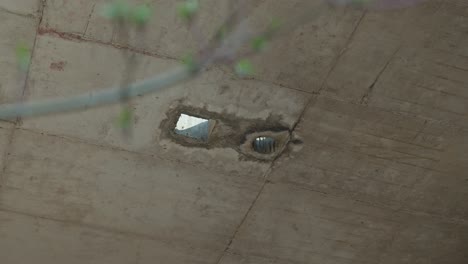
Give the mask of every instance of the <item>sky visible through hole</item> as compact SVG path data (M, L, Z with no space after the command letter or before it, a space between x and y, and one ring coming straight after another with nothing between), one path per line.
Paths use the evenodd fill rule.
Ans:
M209 120L192 116L185 114L181 114L176 125L175 129L175 133L181 135L185 136L204 141L208 141L209 127Z

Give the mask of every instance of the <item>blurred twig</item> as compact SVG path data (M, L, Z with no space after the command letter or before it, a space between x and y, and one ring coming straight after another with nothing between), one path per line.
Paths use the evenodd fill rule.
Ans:
M30 117L53 113L58 113L74 111L113 103L126 102L134 97L161 90L196 76L199 70L219 61L224 56L218 51L227 49L224 47L229 44L225 40L221 41L214 37L211 42L211 49L206 49L193 58L193 63L188 68L187 65L181 66L167 72L146 80L132 84L126 83L128 79L132 77L131 69L126 69L128 70L122 82L127 84L119 87L107 89L66 98L42 100L34 102L0 105L0 119L12 119L20 117ZM239 16L235 15L231 15L225 21L220 28L226 27L228 25L233 35L242 38L244 26L235 29L235 24L239 22ZM128 60L133 64L126 65L131 68L135 68L132 61Z
M257 33L245 19L249 15L242 4L233 11L221 25L213 38L195 55L189 61L189 65L181 66L167 72L134 84L129 84L129 79L134 79L130 68L135 68L133 62L130 60L125 78L121 87L98 91L66 98L46 100L26 103L8 104L0 105L0 119L13 119L19 117L28 117L54 113L68 112L112 103L125 102L136 96L158 91L194 77L203 68L216 63L233 63L236 59L251 55L257 51L255 47L262 46L258 43L254 44L254 50L243 54L239 52L244 44L251 43L252 39L257 42L259 37L270 40L272 36L284 33L288 34L293 31L296 27L319 17L323 14L324 9L316 8L304 8L301 14L294 14L294 18L288 19L287 23L282 23L280 30L271 31L271 29ZM380 6L390 5L395 6L404 0L375 0L374 6L380 2ZM125 6L121 5L109 10L110 14L122 15ZM347 5L353 2L353 0L325 0L326 2ZM414 4L426 1L424 0L410 0L405 3ZM331 6L324 5L326 9Z

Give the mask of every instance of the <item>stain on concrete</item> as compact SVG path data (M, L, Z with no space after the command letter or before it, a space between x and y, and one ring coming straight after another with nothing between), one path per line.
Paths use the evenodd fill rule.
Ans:
M57 62L53 62L51 63L49 68L52 70L59 71L63 71L65 66L66 66L67 62L65 61L59 61Z

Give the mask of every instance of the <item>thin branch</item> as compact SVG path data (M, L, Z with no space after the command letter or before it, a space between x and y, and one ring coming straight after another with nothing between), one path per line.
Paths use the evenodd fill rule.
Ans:
M57 99L57 98L33 102L0 105L0 119L7 120L23 117L30 117L54 113L68 112L73 111L86 109L98 106L122 102L122 94L125 94L125 100L153 92L156 92L196 76L200 69L204 68L217 61L219 55L216 51L222 48L226 43L218 41L217 45L212 45L211 50L205 49L205 53L201 53L196 61L196 64L189 67L185 66L178 67L170 71L131 85L116 87L66 98ZM229 16L221 26L229 25L232 27L239 22L233 16ZM216 44L215 37L211 43ZM192 69L194 65L198 70Z
M92 107L120 102L121 98L121 87L117 87L96 92L60 99L51 99L27 103L11 104L0 105L0 119L7 120L19 117L29 117L61 112L67 112L85 109ZM189 79L196 75L186 67L181 66L153 78L138 82L126 88L126 92L129 98L131 98L158 91Z
M6 120L21 117L29 117L55 113L67 112L86 109L98 106L121 102L122 98L122 91L128 97L127 99L158 91L194 77L204 68L215 63L232 63L243 45L249 41L255 36L253 31L248 24L239 13L239 9L229 16L221 26L220 30L227 29L228 35L224 38L213 38L202 51L195 60L196 65L189 65L181 66L152 78L129 85L125 88L117 87L65 98L57 99L49 99L40 101L25 103L8 104L0 105L0 119ZM316 16L317 11L313 12Z
M21 117L30 117L60 112L67 112L85 109L93 107L121 102L122 98L122 87L115 87L104 90L60 99L51 99L27 103L8 104L0 105L0 119L6 120ZM194 77L200 72L200 69L204 68L222 59L223 55L220 51L226 50L226 46L230 44L226 41L221 41L218 47L213 47L212 51L206 54L202 55L196 61L195 66L198 70L185 66L181 66L152 78L131 85L123 90L128 99L154 92L160 91L171 86ZM231 36L236 36L240 39L245 40L246 38L244 29L247 25L240 26L231 32ZM231 15L223 25L229 23L233 23ZM237 50L241 44L238 40L233 48Z

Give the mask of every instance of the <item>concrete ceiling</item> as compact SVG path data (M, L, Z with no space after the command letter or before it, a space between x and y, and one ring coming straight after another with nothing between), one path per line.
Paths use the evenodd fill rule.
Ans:
M272 17L293 18L304 10L310 10L310 18L277 39L269 49L255 58L256 76L248 79L238 78L228 67L212 67L194 80L136 100L132 141L125 140L115 122L120 106L113 106L67 114L0 123L0 264L37 263L111 263L290 264L404 264L467 264L468 257L468 2L464 0L430 1L416 7L395 11L368 11L341 7L332 9L318 1L291 1L259 0L250 2L252 10L249 20L253 25L263 25ZM120 83L124 67L124 52L131 50L138 58L137 79L148 77L177 65L195 44L173 11L177 2L170 0L153 0L154 16L145 39L132 38L129 45L119 42L107 21L100 17L99 11L105 0L1 0L0 5L0 103L66 96ZM169 136L163 124L181 109L202 113L224 125L230 139L242 136L258 123L271 122L291 131L293 140L274 161L258 161L241 153L233 140L220 141L212 146L189 146ZM230 8L226 1L202 0L201 29L211 33ZM20 83L16 69L14 49L19 41L33 48L33 56L25 87Z

